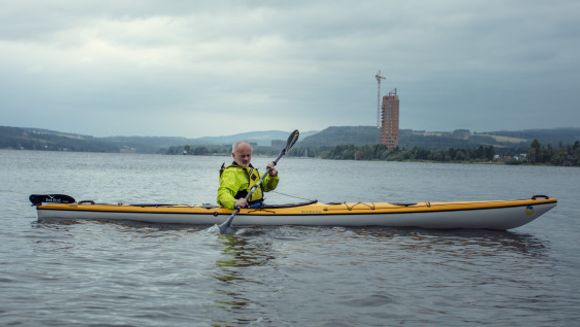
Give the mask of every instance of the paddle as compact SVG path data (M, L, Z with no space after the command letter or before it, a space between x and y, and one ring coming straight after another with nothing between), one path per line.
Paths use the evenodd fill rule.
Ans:
M77 202L74 198L68 195L62 194L33 194L29 196L29 199L32 204L33 205L37 206L42 204L43 203L63 203L68 204Z
M299 130L294 130L288 137L286 145L282 150L276 159L273 162L275 166L281 158L283 156L287 153L297 141L299 137ZM232 232L231 225L233 220L240 210L240 208L236 208L232 214L228 218L225 222L219 225L219 229L221 234L231 234ZM264 173L258 183L253 186L244 199L249 200L258 187L261 185L267 174L268 173Z

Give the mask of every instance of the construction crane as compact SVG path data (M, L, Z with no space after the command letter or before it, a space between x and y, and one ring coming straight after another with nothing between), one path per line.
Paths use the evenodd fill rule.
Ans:
M377 81L378 86L377 91L377 115L376 120L377 124L377 128L381 128L380 110L381 112L380 103L381 81L382 80L386 79L386 77L381 75L381 71L379 70L375 77Z

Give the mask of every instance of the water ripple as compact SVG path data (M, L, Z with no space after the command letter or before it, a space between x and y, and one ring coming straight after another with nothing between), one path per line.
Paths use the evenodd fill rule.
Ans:
M575 171L542 167L500 167L364 162L320 162L286 159L281 191L329 201L345 199L382 200L389 194L398 201L521 197L534 193L549 193L562 198L557 208L545 217L512 232L473 231L436 231L416 229L288 227L241 227L235 235L220 236L215 227L199 227L106 222L37 223L33 208L26 202L28 193L74 192L78 199L132 202L214 202L214 194L194 185L215 185L215 170L227 158L63 153L3 152L0 158L0 197L7 208L0 213L3 227L0 232L0 325L49 326L370 326L401 325L470 326L570 326L580 318L577 274L580 268L578 232L580 212L573 205L579 178ZM454 182L455 173L462 175L461 182ZM308 187L300 183L284 181L308 181Z

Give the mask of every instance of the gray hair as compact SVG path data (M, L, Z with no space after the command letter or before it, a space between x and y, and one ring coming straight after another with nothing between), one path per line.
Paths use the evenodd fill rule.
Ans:
M244 143L249 145L252 148L251 144L249 142L245 141L241 140L243 141L238 141L233 143L232 146L232 153L235 153L235 151L239 145L244 144Z

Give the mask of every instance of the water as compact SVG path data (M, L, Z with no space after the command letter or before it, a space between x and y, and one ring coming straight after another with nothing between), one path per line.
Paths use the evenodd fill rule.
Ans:
M246 227L233 236L218 236L214 228L89 222L69 224L59 223L37 224L35 210L26 201L30 193L67 193L81 200L135 203L215 203L219 165L229 158L149 155L0 151L0 198L2 202L0 238L0 325L45 326L334 326L436 325L453 326L574 326L580 318L580 277L578 186L580 182L579 168L340 161L284 158L279 165L281 181L278 191L321 201L421 201L526 198L534 194L548 194L561 200L556 208L530 224L508 232L474 231L433 231L417 229L364 228ZM267 202L282 203L301 201L270 193ZM263 168L269 158L254 158L255 165Z

